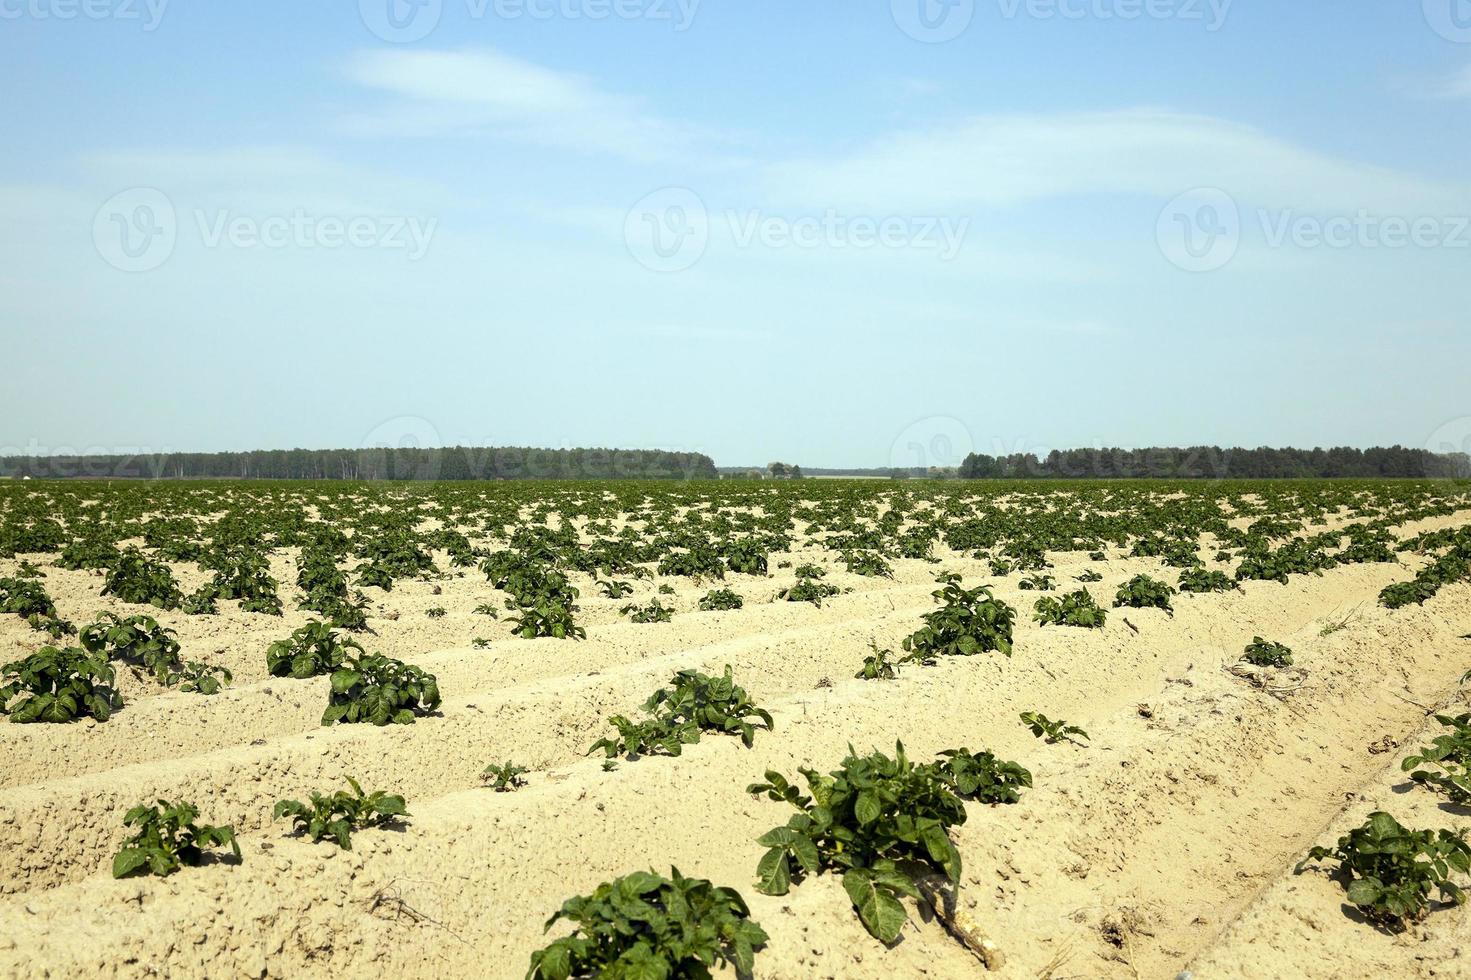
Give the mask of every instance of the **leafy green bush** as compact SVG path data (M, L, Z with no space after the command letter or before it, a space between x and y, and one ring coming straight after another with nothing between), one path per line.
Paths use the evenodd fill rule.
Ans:
M1053 720L1038 712L1022 712L1020 716L1022 722L1036 737L1043 738L1050 745L1066 740L1082 746L1082 740L1088 740L1090 736L1082 729L1061 720Z
M1008 604L995 598L990 588L984 585L968 590L961 587L959 574L947 573L935 579L942 587L931 595L942 604L941 608L924 615L924 626L902 641L902 647L908 655L906 659L928 664L943 656L961 655L968 656L995 650L1009 657L1012 652L1012 634L1015 612Z
M851 573L869 577L875 577L894 578L892 567L879 553L871 551L844 551L840 556L847 570Z
M197 590L183 598L180 609L187 615L218 615L217 594L211 584L205 584Z
M759 890L768 895L786 895L793 880L831 870L841 873L843 886L866 929L883 943L894 944L907 918L900 897L918 898L917 876L929 871L940 872L953 884L960 880L961 858L948 835L948 828L966 822L965 806L954 790L950 776L933 766L912 764L899 744L893 760L878 751L864 758L851 754L828 776L806 768L800 770L812 795L807 797L778 772L767 771L764 782L752 784L747 790L793 806L798 812L786 823L757 839L767 849L758 866Z
M1027 591L1052 591L1055 587L1055 579L1052 575L1043 573L1035 573L1024 578L1018 582L1018 588Z
M110 568L121 554L113 542L101 539L79 538L67 543L56 563L58 567L70 570L97 570Z
M670 553L660 560L657 567L658 574L662 576L680 576L698 579L706 577L723 579L725 574L725 565L719 554L709 545L699 545L687 551Z
M769 732L772 727L771 715L752 701L746 691L734 683L732 669L728 664L722 677L711 677L693 669L678 671L670 681L672 687L658 689L642 706L650 718L635 722L622 715L610 717L609 722L618 732L618 737L601 739L589 748L588 755L601 749L608 759L624 754L631 759L661 751L668 755L680 756L683 745L699 743L702 731L740 736L746 747L753 746L756 722L761 722Z
M508 761L500 765L492 764L488 765L481 774L481 779L486 781L496 792L509 792L526 785L526 780L521 777L530 770Z
M1402 761L1403 772L1411 772L1411 780L1443 793L1453 803L1460 805L1471 804L1471 713L1464 713L1457 716L1435 715L1435 720L1451 731L1433 738L1433 745L1423 747ZM1421 770L1420 766L1431 766Z
M711 591L699 600L698 608L702 611L718 611L738 609L743 608L744 601L741 595L727 588L723 588Z
M809 602L820 607L824 599L841 593L841 587L821 582L806 576L799 578L793 586L780 590L777 597L790 602Z
M1289 666L1293 663L1292 650L1280 643L1266 641L1258 635L1247 645L1242 659L1255 666L1281 668Z
M1097 605L1088 590L1080 589L1061 597L1045 596L1037 600L1034 607L1034 620L1042 625L1061 625L1085 628L1101 628L1106 624L1107 611Z
M1221 571L1198 568L1191 568L1181 572L1178 582L1178 587L1181 592L1202 593L1231 591L1240 589L1238 582Z
M971 753L966 747L939 752L940 760L931 765L949 782L953 792L961 798L991 804L1010 804L1020 801L1020 789L1032 787L1032 773L1015 762L1000 760L990 752Z
M576 932L532 954L526 980L567 980L571 978L647 979L709 977L712 966L729 965L743 979L752 976L755 950L766 942L767 935L752 919L739 892L715 886L707 880L683 877L674 867L668 879L653 873L637 872L600 885L591 895L569 899L546 923L547 928L564 919L576 925Z
M331 673L331 696L321 723L325 726L338 722L349 723L367 722L378 726L413 723L418 715L427 714L439 706L441 699L435 676L421 669L381 655L365 655L352 660L349 665Z
M632 584L625 581L598 580L597 584L604 597L610 599L619 599L631 595L634 590Z
M330 836L342 850L351 850L351 833L364 828L393 826L408 814L404 797L379 791L367 795L353 777L346 777L352 791L340 790L327 795L311 792L309 804L287 799L280 800L274 806L272 819L292 818L294 833L308 835L315 844Z
M630 603L620 608L620 614L628 616L633 623L642 624L668 622L672 620L673 610L664 606L657 597L644 606Z
M115 596L122 602L151 605L166 610L177 609L184 599L172 572L167 565L150 558L134 546L123 551L106 576L102 594Z
M243 549L231 553L217 552L211 555L207 563L215 572L211 585L216 598L239 600L243 611L279 616L284 612L278 592L278 581L269 574L269 562L265 555L253 549Z
M152 675L159 683L167 684L167 676L183 667L179 657L180 646L172 629L164 628L153 617L140 615L123 618L109 612L98 613L98 620L81 629L80 642L89 653L100 654L110 660L122 661L136 672L142 671Z
M1426 916L1429 897L1434 888L1442 899L1458 906L1466 903L1467 893L1449 879L1449 871L1471 872L1471 848L1465 840L1465 831L1408 830L1387 813L1375 812L1360 826L1339 839L1334 848L1315 846L1298 866L1299 873L1309 861L1337 860L1338 864L1333 873L1343 882L1348 898L1371 921L1397 930Z
M198 809L192 805L158 800L156 806L141 804L132 808L124 817L124 825L138 828L114 858L112 872L114 879L140 873L167 876L185 866L196 866L201 863L206 848L229 846L238 861L242 855L231 826L197 825Z
M180 692L204 695L216 695L233 680L233 673L223 666L194 661L190 661L177 670L168 672L163 682L167 686L177 686Z
M1117 591L1114 603L1114 607L1158 608L1172 613L1171 596L1175 595L1175 590L1167 584L1145 575L1137 575L1121 586Z
M894 679L898 674L898 665L894 660L894 654L892 650L878 648L875 642L870 641L870 648L871 652L864 660L862 668L854 677L861 680Z
M767 549L760 541L752 538L729 541L721 547L721 553L731 571L743 574L758 575L767 575L769 560Z
M509 599L506 607L518 610L518 615L506 618L513 625L515 634L527 639L542 637L579 640L587 638L585 629L575 623L573 615L579 609L575 602L580 593L561 572L537 567L519 569L515 575L505 580L504 588L512 593L514 604Z
M7 714L13 723L65 723L85 715L104 723L121 703L113 687L115 675L106 658L78 648L46 647L21 660L6 664L0 674L7 682L0 689L0 713Z
M302 679L328 674L340 669L352 651L359 657L366 652L353 638L341 636L330 624L312 620L293 632L289 639L274 642L267 649L267 668L272 676Z
M53 602L40 582L24 578L0 578L0 613L14 614L27 619L33 616L45 618L54 618L58 614Z

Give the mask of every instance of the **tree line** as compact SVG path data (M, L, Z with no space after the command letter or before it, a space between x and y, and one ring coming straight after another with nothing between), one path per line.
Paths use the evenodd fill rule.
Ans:
M449 481L547 479L640 479L685 480L718 478L713 460L705 454L654 450L579 449L542 449L526 447L454 447L434 448L303 449L205 453L142 453L126 455L61 455L0 457L0 477L73 478L331 480Z
M956 474L962 479L1112 479L1123 478L1210 479L1351 478L1434 478L1471 476L1471 458L1462 453L1444 455L1398 446L1362 449L1347 447L1305 449L1260 447L1255 449L1202 446L1183 448L1157 447L1132 450L1117 448L1055 450L1042 457L1026 452L997 457L973 452L965 458Z

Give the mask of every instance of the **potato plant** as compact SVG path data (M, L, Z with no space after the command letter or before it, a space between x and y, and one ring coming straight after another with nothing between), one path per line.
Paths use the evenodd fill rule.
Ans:
M870 646L871 653L865 657L862 667L855 675L855 679L868 680L892 680L898 676L898 663L894 660L895 654L891 649L879 649L875 643L871 641Z
M309 836L314 844L330 837L342 850L351 850L351 833L364 828L395 826L408 814L404 797L380 791L365 793L355 778L348 776L347 781L351 790L341 790L328 794L312 792L308 803L287 799L280 800L274 805L272 820L291 818L295 834Z
M0 688L0 714L8 715L12 723L67 723L85 715L104 723L122 703L114 688L115 674L105 656L77 648L45 647L22 660L6 664L0 671L0 679L7 681Z
M618 580L598 580L597 585L604 598L613 599L620 599L631 595L634 590L632 584L626 581Z
M892 579L894 575L892 567L879 552L863 550L841 552L840 558L848 572L868 577L879 577Z
M649 872L636 872L600 885L591 895L571 898L546 923L547 930L563 919L575 926L575 932L532 954L526 980L567 980L571 978L709 978L711 967L728 966L741 978L751 978L756 950L767 942L767 934L750 917L748 906L737 891L712 885L708 880L684 877L673 867L668 878Z
M948 781L954 793L963 799L992 804L1009 804L1019 802L1021 789L1032 787L1032 773L1015 762L1001 760L989 752L972 753L965 748L940 751L938 761L931 766Z
M13 614L25 619L33 617L48 618L55 618L57 613L54 603L40 582L22 577L0 578L0 613Z
M481 774L481 779L497 792L507 792L516 790L526 785L526 781L522 776L530 770L507 761L499 765L493 764L487 765Z
M797 811L787 822L757 840L767 850L757 866L758 889L768 895L786 895L794 881L830 870L840 874L846 892L866 930L886 945L895 943L908 917L900 898L919 898L918 875L937 872L953 883L960 881L961 859L947 830L966 821L966 809L954 790L953 776L931 766L913 764L899 744L894 759L878 752L862 757L851 754L829 775L805 768L800 770L812 795L805 795L778 772L768 771L763 782L750 785L748 791L794 807Z
M1137 575L1121 586L1116 593L1114 607L1153 608L1160 608L1168 613L1173 611L1170 599L1175 594L1175 590L1167 584L1146 575Z
M1299 874L1309 862L1331 860L1338 862L1332 873L1344 884L1348 899L1372 922L1397 930L1426 917L1431 891L1437 891L1441 900L1459 906L1466 903L1467 893L1449 878L1451 870L1471 874L1471 848L1465 840L1465 831L1407 829L1386 812L1375 812L1360 826L1339 839L1335 847L1314 846L1297 868Z
M1045 596L1037 600L1034 606L1034 620L1042 625L1059 625L1083 628L1101 628L1106 624L1107 610L1099 607L1086 589L1080 589L1060 597Z
M672 620L673 610L663 605L657 597L646 604L641 606L633 603L627 604L620 608L620 614L628 617L633 623L642 624L668 622Z
M1254 666L1261 667L1284 668L1292 665L1293 658L1291 649L1280 643L1268 641L1257 635L1246 647L1242 660Z
M144 615L121 617L109 612L101 612L96 621L81 629L79 640L89 653L100 655L110 660L120 661L138 673L145 672L162 684L168 684L168 676L183 667L179 657L180 647L174 630L162 627L154 618Z
M1454 716L1435 714L1435 720L1449 731L1434 738L1430 746L1423 746L1402 761L1402 770L1411 774L1411 779L1417 783L1444 794L1450 802L1463 806L1471 803L1471 712Z
M1038 712L1021 712L1020 717L1023 724L1038 738L1042 738L1049 744L1056 744L1063 741L1068 741L1081 746L1090 737L1084 730L1063 720L1053 720Z
M753 745L757 722L770 731L773 724L771 715L752 701L746 691L734 682L731 666L727 665L723 676L711 677L693 669L678 671L670 681L671 687L659 688L642 706L649 717L638 722L621 715L610 717L609 722L617 732L617 737L600 739L589 748L588 754L601 750L610 759L622 755L632 759L661 752L673 756L681 756L683 745L699 743L702 732L737 735L748 748Z
M196 866L201 864L207 849L228 846L238 862L241 852L232 827L195 824L200 812L193 805L159 800L155 806L141 804L130 809L124 818L124 825L137 828L114 858L111 872L115 879L137 874L171 875L183 866Z
M984 585L967 590L960 586L960 575L946 573L935 579L942 587L931 594L942 607L924 615L922 628L901 641L907 660L931 665L941 656L968 656L994 651L1011 656L1015 611L1004 602L995 598L990 588Z
M203 662L189 661L178 669L171 671L165 676L163 683L170 687L176 686L180 692L211 696L217 694L233 680L233 675L226 667Z
M810 577L801 576L794 585L782 590L778 594L778 598L791 602L809 602L820 607L824 599L840 594L842 590L837 586L822 582Z
M698 607L700 611L721 611L739 609L743 608L744 600L741 595L728 588L721 588L709 592L699 600Z
M441 699L435 676L421 669L381 655L361 655L332 673L330 699L321 721L323 727L338 723L370 723L380 727L390 724L411 724L421 715L431 712L440 705Z
M1191 568L1181 572L1178 581L1179 592L1196 593L1207 593L1240 590L1240 586L1237 580L1217 570L1207 570L1200 568Z
M122 552L106 575L102 595L114 595L122 602L151 605L164 610L178 609L183 600L183 596L168 565L150 558L137 548L131 547Z
M328 623L311 621L293 632L288 639L273 642L266 650L268 672L273 676L303 679L332 673L340 669L350 656L361 656L365 654L363 647L354 639L342 635Z

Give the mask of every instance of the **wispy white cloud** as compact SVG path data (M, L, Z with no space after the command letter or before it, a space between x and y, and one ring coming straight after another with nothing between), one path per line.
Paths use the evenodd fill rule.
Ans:
M1219 187L1247 205L1438 213L1471 205L1471 185L1446 183L1367 164L1337 159L1272 136L1255 128L1209 117L1161 110L1136 109L1092 113L995 115L970 118L945 126L890 134L849 155L795 160L770 166L765 175L766 189L775 199L800 202L820 200L839 206L927 213L946 210L1023 205L1052 198L1099 193L1134 193L1170 197L1195 187Z
M662 118L646 109L639 100L604 90L582 75L556 71L491 50L477 49L464 51L378 50L360 52L346 62L345 73L353 82L398 100L348 118L349 126L359 130L430 135L469 131L487 132L509 140L614 155L639 162L689 156L714 137L709 132Z

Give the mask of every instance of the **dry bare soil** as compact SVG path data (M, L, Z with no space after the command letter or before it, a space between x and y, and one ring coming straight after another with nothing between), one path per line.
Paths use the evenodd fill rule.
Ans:
M1014 806L968 805L968 821L952 833L964 862L958 901L1005 955L996 977L1434 977L1471 976L1471 922L1465 909L1440 909L1402 934L1365 924L1330 877L1291 869L1313 844L1330 843L1377 808L1414 827L1457 826L1468 814L1403 778L1398 760L1434 735L1427 711L1466 705L1460 681L1471 663L1471 583L1447 584L1429 603L1388 610L1377 596L1426 565L1426 556L1400 552L1400 563L1352 563L1221 593L1176 596L1173 610L1113 609L1103 630L1037 626L1020 574L994 575L987 561L936 542L933 560L891 557L894 578L853 575L798 516L789 550L770 553L768 575L726 575L744 609L701 613L697 600L718 583L668 575L634 581L636 603L672 584L672 623L631 624L585 573L572 573L587 640L523 639L473 609L505 600L474 567L457 568L436 552L438 573L370 589L368 648L433 671L445 696L439 711L408 726L319 725L329 681L270 678L263 651L314 616L297 608L295 546L271 551L285 616L246 613L227 600L216 617L157 612L178 633L185 657L227 665L235 682L214 698L174 692L119 670L123 706L109 721L0 726L0 974L11 976L522 976L548 916L566 899L635 869L678 869L740 890L771 939L756 957L756 977L967 977L986 969L918 906L898 943L887 949L864 930L834 875L813 876L782 898L756 892L757 837L788 818L784 807L744 791L767 770L834 769L849 748L890 750L898 738L917 759L960 744L1022 763L1036 782ZM709 735L678 758L648 757L607 770L586 749L681 668L718 673L726 666L775 720L748 750L736 739ZM853 677L872 644L896 649L934 607L935 575L944 569L1017 608L1015 656L953 657L876 682ZM153 799L192 800L208 823L233 824L245 854L171 875L112 880L126 809ZM350 852L296 838L270 816L275 801L341 785L345 775L406 797L412 816L400 830L360 830ZM0 558L0 577L34 562L62 617L82 626L99 611L156 612L101 596L102 573L57 569L53 552ZM1179 570L1109 542L1103 562L1074 549L1047 552L1062 592L1089 568L1103 576L1086 588L1106 607L1120 584L1142 572L1173 583ZM801 562L817 563L843 592L817 605L778 599ZM1090 733L1088 747L1041 742L1017 720L1029 709L1066 719ZM1292 647L1293 669L1244 673L1238 666L1244 646L1259 634ZM1398 523L1396 537L1471 523L1465 487L1446 487L1451 512ZM14 616L0 617L0 663L18 659L49 641ZM522 790L500 794L481 785L482 768L508 759L532 770ZM470 522L463 526L476 548L504 548L504 538ZM172 563L186 593L209 579L194 563ZM1199 542L1207 567L1231 571L1208 533ZM886 485L844 490L882 509ZM1346 507L1304 533L1344 526L1354 517ZM652 534L642 514L617 517ZM1076 505L1059 489L1054 510Z

